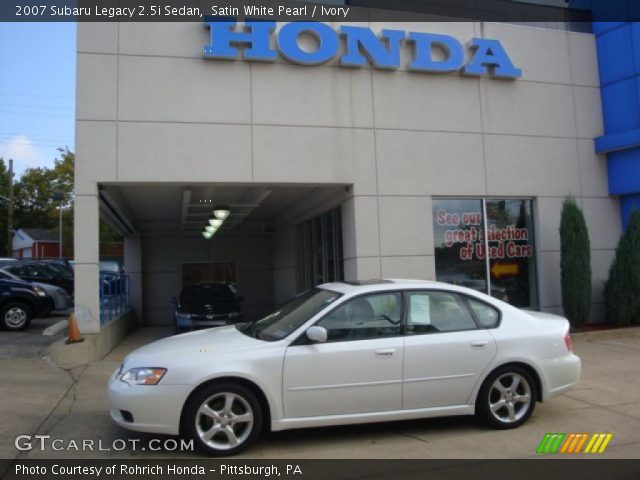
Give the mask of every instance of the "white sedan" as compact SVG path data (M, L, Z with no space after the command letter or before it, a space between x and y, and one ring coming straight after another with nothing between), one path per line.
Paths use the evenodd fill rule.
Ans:
M324 284L300 295L258 322L192 332L157 341L132 352L109 380L108 390L111 416L120 426L137 431L181 435L194 439L199 448L213 455L231 455L249 446L264 428L275 430L458 415L478 415L495 428L514 428L526 422L537 404L566 391L578 382L582 362L572 351L568 321L562 317L519 309L476 291L444 283L404 280L380 280Z

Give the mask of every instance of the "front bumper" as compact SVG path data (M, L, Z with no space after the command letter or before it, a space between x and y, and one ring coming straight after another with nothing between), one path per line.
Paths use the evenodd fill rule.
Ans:
M183 406L191 390L190 385L162 385L162 381L157 385L130 385L119 380L118 370L110 378L108 384L108 395L110 414L112 418L118 425L134 431L163 434L178 435L180 430L180 418ZM131 415L129 418L126 412Z

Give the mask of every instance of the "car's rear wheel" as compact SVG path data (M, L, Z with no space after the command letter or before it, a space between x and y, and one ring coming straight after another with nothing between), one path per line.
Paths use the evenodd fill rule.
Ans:
M190 399L186 407L184 419L184 430L187 436L193 439L199 449L214 456L233 455L243 450L256 440L262 428L262 412L260 404L252 391L241 385L233 383L220 383L208 386L204 388Z
M2 325L5 329L13 331L18 331L26 329L30 323L32 318L32 313L30 308L25 304L21 302L10 302L2 307L0 310L0 318L2 322Z
M502 429L516 428L526 422L535 409L537 395L536 385L531 376L525 369L517 366L505 366L494 371L485 381L479 393L477 401L477 412L487 423L495 428Z

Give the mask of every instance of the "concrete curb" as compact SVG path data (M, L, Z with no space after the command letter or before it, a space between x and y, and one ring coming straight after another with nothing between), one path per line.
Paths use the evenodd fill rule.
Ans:
M69 320L65 319L59 321L43 330L42 335L47 336L53 336L61 332L67 328L68 326L68 321Z
M636 337L640 336L640 327L626 327L622 328L618 328L609 330L604 330L585 332L572 332L571 337L573 341L589 342L603 340L623 338Z

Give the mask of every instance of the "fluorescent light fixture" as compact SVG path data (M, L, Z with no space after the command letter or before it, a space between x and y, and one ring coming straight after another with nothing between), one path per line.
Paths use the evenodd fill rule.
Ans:
M214 218L209 220L209 224L213 227L217 229L218 228L222 225L223 221L223 220L218 218Z
M224 220L230 215L230 211L228 206L224 205L215 205L213 213L216 219Z

